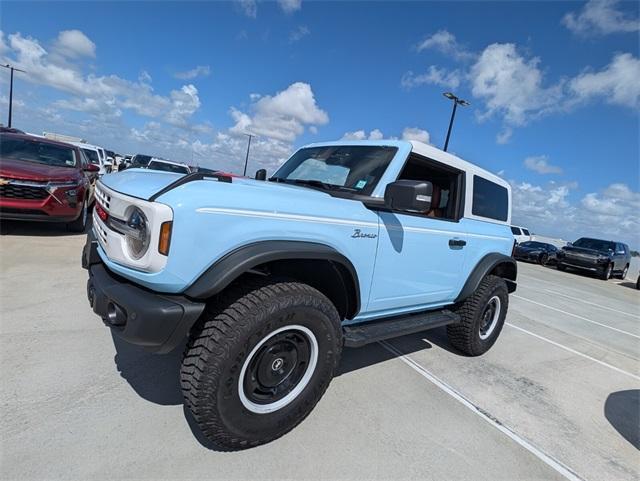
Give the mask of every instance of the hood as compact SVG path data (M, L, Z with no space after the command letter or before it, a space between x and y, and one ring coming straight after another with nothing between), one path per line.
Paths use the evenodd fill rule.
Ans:
M307 187L266 181L258 181L253 179L241 177L233 177L231 183L225 183L219 182L214 179L208 179L195 181L182 185L171 191L178 194L188 190L194 193L199 192L203 189L217 190L221 186L225 192L230 189L235 192L244 192L248 195L262 196L267 195L287 196L292 195L297 199L304 198L317 198L330 197L326 193L319 190ZM99 180L105 185L115 191L138 198L147 200L161 190L185 175L148 169L128 169L124 171L105 175ZM168 193L159 198L161 202Z
M35 162L22 161L13 159L0 159L0 177L44 182L49 181L73 181L78 179L80 170L75 167L68 167L52 166Z
M519 246L518 247L517 245L516 250L516 251L521 252L533 253L534 252L542 252L544 249L540 247Z
M610 255L611 253L610 251L606 250L603 251L599 250L585 248L572 246L566 246L562 248L565 252L570 252L582 254L587 254L595 256L602 255Z

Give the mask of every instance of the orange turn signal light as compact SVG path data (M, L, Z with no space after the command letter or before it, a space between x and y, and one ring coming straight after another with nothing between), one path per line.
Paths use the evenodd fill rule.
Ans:
M167 256L169 252L171 236L172 228L172 222L168 221L161 224L160 232L158 249L159 253L163 254L163 255Z

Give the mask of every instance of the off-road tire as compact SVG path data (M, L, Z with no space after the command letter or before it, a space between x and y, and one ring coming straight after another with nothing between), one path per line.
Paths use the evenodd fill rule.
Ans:
M192 331L181 366L180 381L186 407L190 410L203 435L217 447L230 450L245 449L263 444L282 436L300 423L311 412L326 390L339 362L343 342L339 315L331 301L317 290L303 283L287 280L257 279L230 286L209 305ZM288 404L273 412L257 413L247 409L246 392L242 393L245 400L240 400L241 372L252 350L279 328L298 325L311 330L317 341L317 362L310 378L302 391Z
M546 266L548 263L549 259L548 254L544 253L542 254L541 254L538 261L541 266Z
M89 207L86 197L83 202L80 214L77 219L71 222L67 223L67 228L69 231L81 233L85 232L88 223L89 215Z
M447 332L450 343L457 349L469 356L478 356L488 351L496 341L502 329L508 307L508 291L506 283L502 278L492 275L488 275L482 281L474 293L454 309L461 318L460 322L448 325ZM490 335L485 339L481 339L480 330L482 323L482 317L489 302L496 295L500 301L500 311L497 322Z

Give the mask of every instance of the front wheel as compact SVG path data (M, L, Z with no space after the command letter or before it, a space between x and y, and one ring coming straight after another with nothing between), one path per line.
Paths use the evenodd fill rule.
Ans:
M478 356L488 351L496 341L502 329L508 307L508 290L504 279L489 274L482 281L474 293L455 309L461 318L460 322L448 325L447 332L451 344L457 349L470 356Z
M310 413L329 385L341 354L342 338L339 315L331 302L321 293L308 285L286 281L259 281L230 288L204 313L187 346L181 369L181 385L186 405L191 412L205 437L218 446L229 449L243 449L266 443L283 435L295 427Z
M88 219L88 203L86 197L83 202L81 210L79 215L77 219L67 224L68 229L73 232L83 232L86 230Z
M546 266L548 262L549 259L548 254L544 253L542 253L539 258L539 264L543 266Z
M600 275L600 278L605 281L610 279L613 271L613 264L610 263L604 268Z

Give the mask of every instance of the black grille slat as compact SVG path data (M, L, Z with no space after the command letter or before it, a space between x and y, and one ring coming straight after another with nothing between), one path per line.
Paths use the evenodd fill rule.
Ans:
M45 199L49 194L45 188L39 187L10 184L0 185L0 197L9 198L33 200L38 200Z

